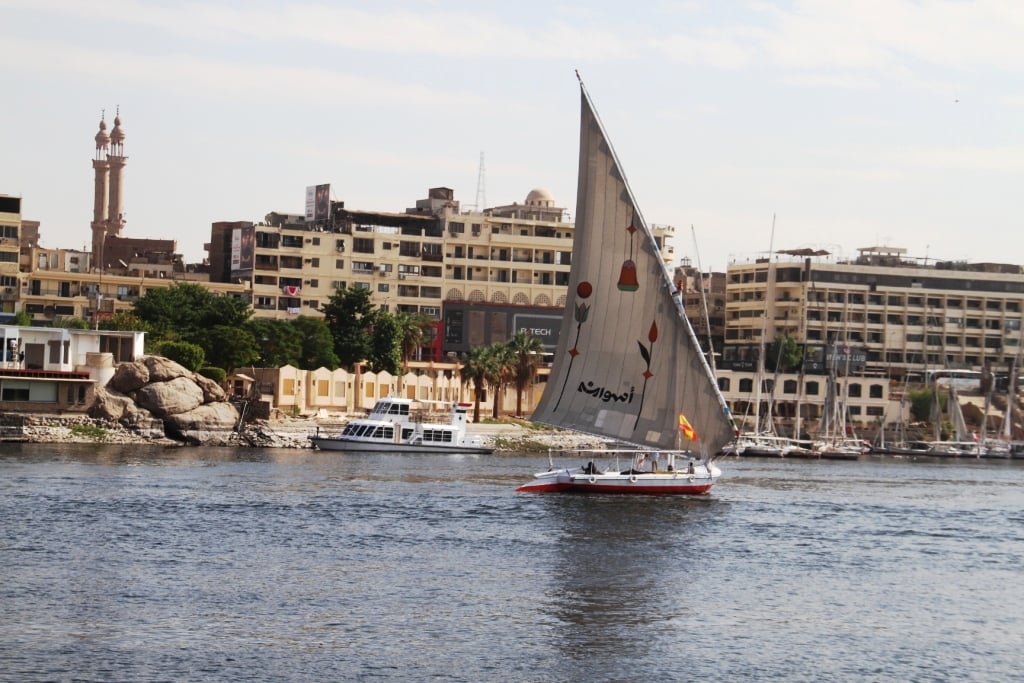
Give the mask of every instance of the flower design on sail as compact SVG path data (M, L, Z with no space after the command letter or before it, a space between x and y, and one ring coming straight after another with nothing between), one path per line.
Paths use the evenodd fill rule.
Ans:
M633 292L639 289L639 284L636 265L633 259L634 251L634 236L638 229L631 223L626 229L630 236L630 258L624 261L620 271L620 275L617 284L617 288L621 291Z
M643 342L639 340L637 341L641 355L645 362L645 369L642 374L644 381L641 393L641 398L634 426L635 430L637 426L643 409L645 395L648 381L653 375L650 370L653 347L658 337L658 330L656 321L653 321L648 333L649 346L645 346Z
M573 343L573 347L568 351L570 357L568 369L565 376L558 400L555 404L554 410L557 410L565 391L571 371L572 363L575 358L580 354L578 347L582 326L587 321L590 310L590 304L580 301L575 305L574 312L574 318L576 322L576 336ZM577 300L587 300L593 294L593 286L587 281L582 281L578 283L576 290Z

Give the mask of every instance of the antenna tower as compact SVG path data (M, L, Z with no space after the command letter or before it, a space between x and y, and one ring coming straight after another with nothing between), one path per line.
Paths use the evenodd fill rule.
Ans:
M478 212L483 212L486 206L485 185L485 173L484 152L481 150L480 157L475 203L475 210Z

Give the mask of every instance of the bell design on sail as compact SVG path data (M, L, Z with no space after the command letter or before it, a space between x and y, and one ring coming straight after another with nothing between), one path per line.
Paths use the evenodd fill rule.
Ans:
M624 261L620 271L617 287L620 291L633 292L639 290L639 284L636 265L632 257L633 256L634 242L633 237L638 230L632 222L626 230L630 235L630 258Z

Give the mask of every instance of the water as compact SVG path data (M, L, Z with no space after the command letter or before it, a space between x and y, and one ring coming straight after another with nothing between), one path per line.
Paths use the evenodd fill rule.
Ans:
M514 494L513 487L547 465L543 457L522 454L483 456L358 456L295 450L171 449L3 444L0 456L0 681L636 681L644 680L875 681L1019 681L1024 652L1024 463L980 461L722 461L725 475L712 496L649 498Z

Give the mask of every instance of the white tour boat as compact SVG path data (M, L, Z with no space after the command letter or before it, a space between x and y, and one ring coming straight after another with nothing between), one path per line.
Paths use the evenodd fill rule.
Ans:
M445 423L429 422L431 402L420 401L404 398L383 398L378 400L368 416L349 421L338 436L322 435L319 430L310 439L317 449L351 452L389 452L489 454L494 451L478 436L467 436L466 429L469 403L450 403L449 421Z

